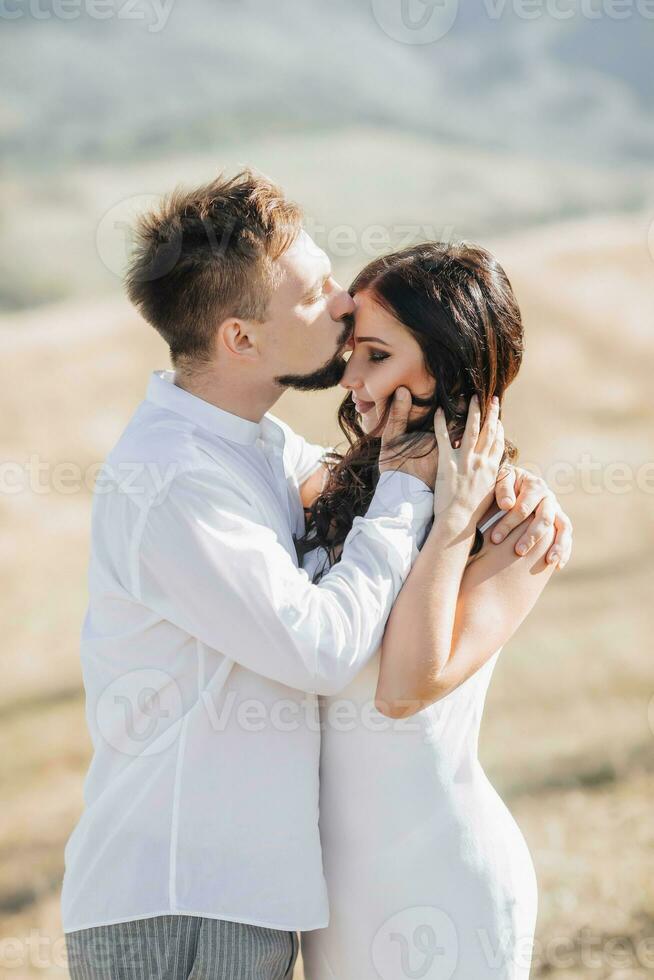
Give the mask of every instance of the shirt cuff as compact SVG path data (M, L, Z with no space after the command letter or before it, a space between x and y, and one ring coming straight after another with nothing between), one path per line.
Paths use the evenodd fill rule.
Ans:
M433 516L434 493L421 479L405 472L389 470L381 474L365 517L370 518L385 516L406 518L409 522L416 521L420 522Z
M395 566L399 558L403 578L408 574L423 544L433 517L434 493L421 479L401 471L384 471L380 476L374 494L364 518L355 518L353 526L394 544L388 554L395 553L396 557L392 561Z

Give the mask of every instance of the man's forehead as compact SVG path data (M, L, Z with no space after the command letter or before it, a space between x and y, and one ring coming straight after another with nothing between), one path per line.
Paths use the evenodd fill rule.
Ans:
M287 260L284 264L292 269L295 274L303 278L307 277L314 279L331 274L331 262L324 250L302 229L293 243L282 258Z

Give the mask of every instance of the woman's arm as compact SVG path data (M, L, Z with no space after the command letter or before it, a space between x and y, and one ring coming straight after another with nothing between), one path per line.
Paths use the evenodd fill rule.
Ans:
M304 508L310 508L318 495L322 492L328 473L327 466L322 462L300 486L300 498Z
M467 557L474 538L474 527L463 533L452 530L446 516L435 523L391 611L382 643L381 660L375 704L381 713L394 718L407 717L445 696L479 669L516 631L533 607L555 568L545 557L555 535L554 527L522 558L515 554L515 545L524 530L524 522L516 527L501 544L490 546L486 540L492 530L485 532L485 546L477 556Z

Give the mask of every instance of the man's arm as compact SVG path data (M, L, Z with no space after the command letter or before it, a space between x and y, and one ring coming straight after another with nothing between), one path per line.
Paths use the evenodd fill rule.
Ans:
M499 507L508 512L493 529L491 540L494 545L502 542L511 534L516 556L525 556L554 528L554 534L545 558L547 563L558 569L563 569L570 559L572 548L573 526L569 517L563 510L558 500L543 479L522 468L506 465L502 470L496 486L496 501ZM328 469L324 463L316 462L316 468L300 486L300 494L303 507L309 508L323 488ZM522 523L521 533L516 536L511 533Z
M383 473L366 516L356 518L344 544L341 560L314 586L304 569L298 569L273 530L265 525L252 507L225 478L222 482L214 471L193 471L176 476L158 501L143 516L139 538L133 543L135 558L132 591L143 604L209 646L251 670L295 688L331 695L346 686L379 646L388 614L417 553L416 545L433 513L433 494L423 481L407 473Z
M499 507L508 512L493 529L491 540L493 544L501 543L513 530L526 521L522 533L513 537L516 555L527 555L543 537L549 536L552 526L555 533L545 560L562 570L571 556L573 528L571 520L561 507L556 497L543 479L523 469L506 464L501 469L496 486L496 500Z

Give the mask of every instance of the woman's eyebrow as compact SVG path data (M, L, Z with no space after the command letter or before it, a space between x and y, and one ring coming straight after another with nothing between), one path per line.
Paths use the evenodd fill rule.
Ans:
M360 337L355 337L355 341L364 342L377 342L390 347L391 345L387 342L379 338L372 336L358 336Z

